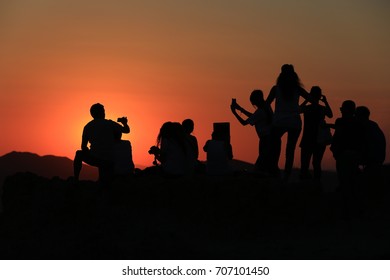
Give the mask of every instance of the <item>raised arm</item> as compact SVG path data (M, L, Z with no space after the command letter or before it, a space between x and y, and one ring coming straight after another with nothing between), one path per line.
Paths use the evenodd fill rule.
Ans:
M248 117L252 116L252 113L246 110L240 106L238 108L236 108L242 112L242 113Z
M240 124L244 125L244 126L248 124L248 120L244 120L237 112L238 109L240 111L248 117L252 116L252 113L251 113L247 111L239 105L237 103L235 104L230 105L230 109L231 109L233 114L240 123Z
M119 121L122 125L121 128L121 132L126 134L130 132L130 127L128 125L128 121L126 117L123 117L119 119Z
M325 95L322 95L321 100L324 102L325 106L325 114L328 118L332 118L333 117L333 113L331 108L329 104Z
M306 106L309 102L308 98L307 100L306 98L303 103L299 106L300 113L304 113L305 112L305 108Z
M246 110L242 107L236 102L236 99L233 99L231 105L232 112L234 108L234 110L238 110L242 113L248 117L252 116L252 113Z
M244 120L237 112L237 110L239 110L245 114L242 110L239 109L243 109L241 107L237 108L236 109L237 104L236 106L231 105L231 110L233 114L242 125L244 126L248 124L247 120ZM251 115L252 115L252 114L246 111L248 113Z
M310 95L303 87L299 87L299 93L302 98L306 101L307 100L308 102L312 102L313 101Z

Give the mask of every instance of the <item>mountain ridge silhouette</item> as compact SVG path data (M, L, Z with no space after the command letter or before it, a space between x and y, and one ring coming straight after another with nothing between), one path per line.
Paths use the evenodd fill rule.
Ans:
M23 152L13 151L0 157L0 183L8 176L20 172L30 172L40 176L50 178L55 177L59 177L66 180L68 177L73 176L73 160L66 157L51 155L47 155L41 156L35 153L29 152ZM98 173L96 168L86 165L85 165L81 174L81 179L90 180L96 180L98 177Z
M59 177L66 180L68 177L73 176L73 160L63 156L51 155L44 155L42 156L32 152L26 152L12 151L0 157L0 183L8 176L20 172L30 172L40 176L50 178L55 177ZM97 168L88 165L84 165L79 179L86 180L97 180L98 176ZM251 171L255 166L251 163L237 159L232 159L232 166L237 170L242 170ZM143 166L138 166L142 169L146 167Z

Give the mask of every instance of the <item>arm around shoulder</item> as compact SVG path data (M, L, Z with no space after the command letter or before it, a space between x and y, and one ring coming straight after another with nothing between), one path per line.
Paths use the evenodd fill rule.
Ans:
M333 113L331 108L328 102L326 97L325 96L324 94L322 97L322 101L324 102L325 106L325 114L328 118L332 118L333 117Z
M273 86L271 89L269 94L266 100L266 103L270 105L274 100L276 96L276 94L277 86Z

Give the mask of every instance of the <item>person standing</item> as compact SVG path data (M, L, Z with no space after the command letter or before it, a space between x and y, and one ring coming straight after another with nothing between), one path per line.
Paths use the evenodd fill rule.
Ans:
M255 172L268 173L269 171L269 159L268 155L270 147L270 143L271 127L273 112L269 104L266 103L264 99L263 92L258 89L252 92L250 96L250 102L256 109L254 113L249 112L243 108L233 99L231 106L231 110L233 114L237 119L243 126L250 125L255 127L259 140L258 152L258 156L255 165ZM237 111L238 111L245 115L247 118L245 119L240 116Z
M363 129L364 141L362 159L361 163L365 168L374 169L380 168L383 164L385 160L386 152L386 141L384 133L376 122L370 119L370 110L365 106L358 106L356 109L356 117L357 121L361 124Z
M273 86L265 102L271 105L274 100L275 102L275 107L271 131L272 143L272 147L270 164L274 174L279 175L279 169L278 165L281 149L281 139L284 134L287 133L286 157L283 179L288 180L291 174L294 158L295 149L302 127L302 122L300 116L300 109L299 100L301 96L305 99L310 99L309 95L302 85L299 77L295 71L293 65L289 64L284 64L281 68L281 72L279 75L275 86Z
M361 160L359 164L362 166L363 180L358 181L363 184L363 189L367 190L367 194L372 198L379 198L383 197L385 186L384 182L385 182L383 170L383 165L386 155L386 139L382 130L376 122L370 119L370 110L365 106L358 106L356 109L356 120L362 125L363 133L363 148Z
M356 118L355 112L356 108L355 102L351 100L347 100L342 103L340 110L341 112L341 118L336 119L335 124L335 129L330 148L336 161L336 170L339 182L339 189L342 195L344 206L343 210L346 217L356 214L359 209L360 191L358 187L357 180L359 173L359 163L361 162L364 145L364 139L363 126Z
M320 181L322 172L321 163L326 147L327 143L320 141L319 136L319 130L322 126L326 126L325 117L332 118L333 114L325 96L322 92L321 88L317 86L313 86L310 91L311 101L309 105L309 100L305 100L300 107L304 117L304 124L301 142L300 144L301 152L301 162L300 179L306 179L311 178L309 171L309 166L311 159L313 167L314 177L315 181ZM318 104L321 100L325 104L323 105Z

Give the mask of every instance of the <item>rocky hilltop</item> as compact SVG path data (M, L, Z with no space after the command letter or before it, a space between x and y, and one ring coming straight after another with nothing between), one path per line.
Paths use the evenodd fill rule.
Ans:
M375 195L369 188L374 187L362 179L360 202L358 209L345 216L345 206L338 191L322 192L310 181L285 184L277 179L261 178L245 173L221 177L211 177L200 175L190 178L169 179L156 176L145 176L118 179L107 189L92 181L83 181L76 186L71 179L47 178L31 173L20 173L7 177L4 184L4 212L0 217L0 258L5 259L306 259L390 259L390 244L387 239L390 234L389 181L388 165L384 170L386 178Z

